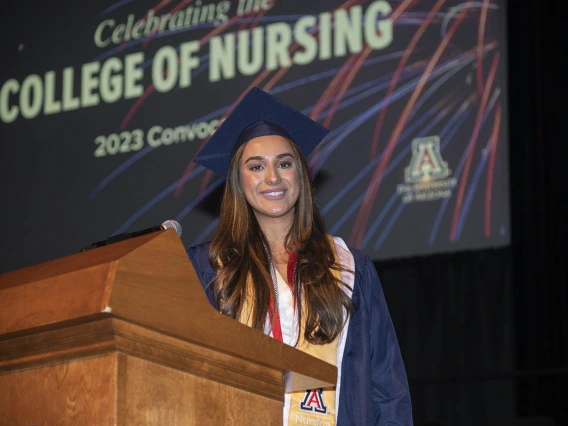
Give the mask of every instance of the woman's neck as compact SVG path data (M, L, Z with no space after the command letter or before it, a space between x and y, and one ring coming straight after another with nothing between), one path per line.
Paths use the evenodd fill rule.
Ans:
M273 262L278 263L287 262L288 257L286 245L286 239L292 224L291 218L279 218L257 217L259 225L267 241Z

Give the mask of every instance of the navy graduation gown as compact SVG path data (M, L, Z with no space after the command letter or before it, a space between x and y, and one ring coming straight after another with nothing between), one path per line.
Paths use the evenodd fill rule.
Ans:
M341 386L337 420L337 426L364 426L368 425L409 426L413 425L411 403L405 370L394 328L388 310L381 285L375 268L368 256L358 250L350 249L355 261L355 278L352 299L355 310L349 322L342 363ZM209 300L215 309L218 309L208 285L216 275L209 263L209 242L188 249L188 254Z

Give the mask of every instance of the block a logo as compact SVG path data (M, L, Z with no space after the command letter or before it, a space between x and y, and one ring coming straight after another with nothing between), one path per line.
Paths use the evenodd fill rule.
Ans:
M457 182L455 178L449 176L452 174L447 162L443 160L440 150L440 140L438 135L419 138L412 140L412 156L409 164L404 171L404 183L397 186L397 191L401 196L402 201L405 203L431 201L450 197L453 189Z
M315 413L327 414L327 408L323 400L323 389L315 389L313 390L307 390L304 399L300 403L300 409L304 411L317 412Z
M450 173L447 162L443 161L440 152L440 141L438 136L419 138L412 140L412 157L409 166L405 168L405 183L412 183L446 178Z

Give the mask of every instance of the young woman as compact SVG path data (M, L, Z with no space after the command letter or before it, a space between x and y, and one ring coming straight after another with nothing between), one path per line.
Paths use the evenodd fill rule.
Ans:
M217 231L212 241L189 249L188 253L212 305L222 313L339 367L336 388L308 390L285 395L284 424L391 425L412 425L411 405L406 376L395 333L376 271L369 258L357 250L349 249L341 239L327 235L315 199L305 158L328 132L323 127L257 88L248 93L198 154L195 161L227 178Z

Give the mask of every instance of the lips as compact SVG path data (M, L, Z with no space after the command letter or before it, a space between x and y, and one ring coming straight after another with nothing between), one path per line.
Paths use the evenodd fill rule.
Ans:
M276 200L283 198L286 193L287 190L282 188L278 188L274 189L267 190L260 192L260 194L267 199Z

